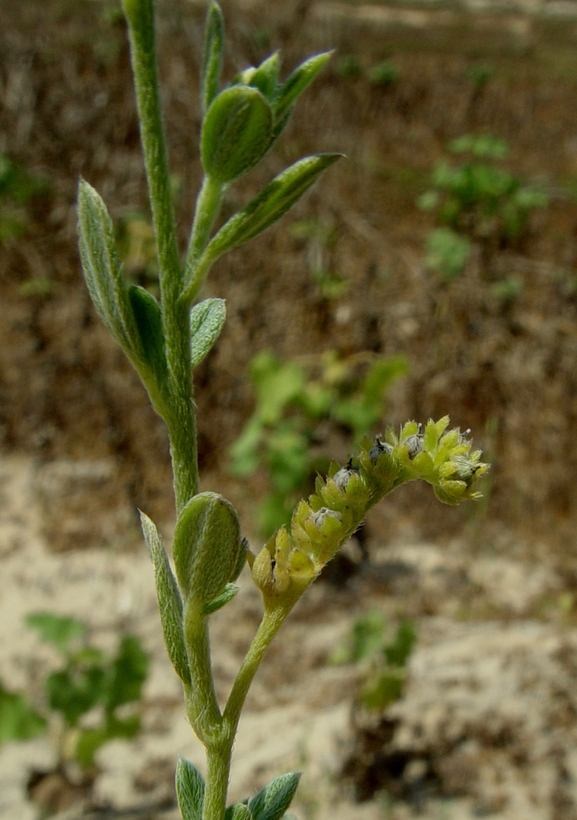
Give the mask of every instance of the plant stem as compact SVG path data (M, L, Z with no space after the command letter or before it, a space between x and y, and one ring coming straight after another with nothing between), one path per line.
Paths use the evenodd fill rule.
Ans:
M279 606L274 608L265 608L265 613L235 680L223 715L223 721L229 732L235 736L240 716L248 691L261 662L271 642L293 606L285 607Z
M228 739L217 745L207 746L207 772L202 816L202 820L223 820L226 807L232 752L233 738Z
M186 256L184 272L185 300L190 303L198 291L207 272L206 266L199 266L198 263L207 244L212 226L219 210L224 190L224 186L220 183L215 181L210 176L205 176L197 198L195 213L189 244Z
M154 0L125 0L124 7L128 22L131 56L142 142L161 277L161 287L177 293L181 286L181 274L166 148L162 119L157 62L154 20Z
M266 609L261 623L240 669L230 694L224 714L220 720L220 729L215 731L215 723L213 723L213 737L204 739L207 757L207 771L202 820L223 820L225 812L233 745L243 704L253 679L269 645L289 612L291 608L277 607L273 609ZM196 695L192 692L191 699Z
M154 23L154 0L123 0L124 11L128 22L132 62L142 142L152 215L159 268L162 314L168 369L168 393L171 399L165 418L169 432L177 514L198 489L197 444L196 419L194 410L188 309L178 301L182 290L182 273L179 257L160 99Z
M190 602L185 615L184 632L192 681L192 685L185 690L188 719L204 745L208 747L217 735L220 739L220 730L222 726L222 718L216 697L211 669L209 638L206 619L201 616L200 607L196 608Z

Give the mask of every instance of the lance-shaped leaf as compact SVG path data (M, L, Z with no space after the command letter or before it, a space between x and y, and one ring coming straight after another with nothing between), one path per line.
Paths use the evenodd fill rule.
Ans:
M201 76L201 103L203 116L218 93L222 64L224 39L224 22L222 13L218 4L213 0L210 4L207 14Z
M141 512L140 517L144 537L152 558L155 576L155 581L163 634L169 657L178 675L184 683L190 684L191 678L183 632L183 607L179 591L165 550L160 536L154 524L148 516Z
M288 773L274 779L250 800L248 805L254 820L280 820L290 805L299 783L301 773Z
M205 492L195 496L186 504L177 521L174 533L173 552L176 574L185 602L191 597L200 602L203 608L221 593L227 584L235 580L239 571L239 556L246 553L245 544L240 535L240 527L237 514L233 506L223 497L215 493Z
M324 153L304 158L297 162L273 179L265 189L243 209L232 217L217 233L209 244L206 252L209 257L216 258L225 252L229 251L259 234L283 216L303 195L324 171L343 155L336 153Z
M204 118L201 136L201 159L205 173L215 181L226 185L248 171L262 158L271 145L273 122L273 114L270 106L261 93L255 88L245 85L236 85L224 90L214 98Z
M87 182L81 179L78 192L78 227L80 255L86 283L93 302L100 317L113 336L127 352L134 354L135 329L130 308L128 302L127 289L122 273L122 267L116 247L112 222L102 198Z
M237 584L229 583L224 588L221 593L203 607L203 615L208 615L212 614L220 609L232 600L241 588Z
M248 806L246 803L237 803L229 806L225 812L225 820L254 820Z
M275 117L275 122L282 120L290 110L298 98L308 87L313 81L331 57L332 52L326 52L311 57L296 68L280 87L273 103L273 109Z
M220 334L226 318L226 308L224 299L214 298L209 298L193 306L190 312L191 358L193 368L197 367L211 349Z
M275 52L258 66L258 68L250 70L250 77L246 76L245 83L258 89L267 100L271 101L277 90L280 67L280 57L277 51Z
M154 374L156 385L164 384L167 372L165 344L160 306L154 296L141 287L132 285L128 290L129 301L131 306L140 347L139 353L144 365Z
M203 778L194 765L184 758L179 758L176 769L175 783L178 802L181 815L183 820L201 820L204 800L205 784Z

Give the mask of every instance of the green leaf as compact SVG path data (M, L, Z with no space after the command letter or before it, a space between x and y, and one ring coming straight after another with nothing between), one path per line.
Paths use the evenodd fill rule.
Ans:
M91 666L85 669L70 668L53 673L46 678L45 687L50 707L54 710L61 713L66 723L70 726L76 726L80 717L92 709L102 698L105 691L106 675L104 668L100 664Z
M106 708L111 711L121 705L133 702L140 699L143 685L147 677L149 666L149 661L140 641L136 636L127 635L122 638L118 652L112 663L112 672L106 704Z
M346 641L335 649L330 658L330 662L334 664L343 664L356 663L371 656L382 644L386 622L381 610L373 609L355 620L350 633Z
M394 640L383 648L384 655L388 664L400 668L405 666L411 654L417 639L416 631L413 623L407 620L400 623Z
M141 512L140 516L142 529L146 543L150 552L154 568L156 588L163 634L169 657L180 679L186 684L190 684L191 678L183 630L183 606L178 587L170 566L169 560L156 527L149 517Z
M448 146L449 150L454 153L470 153L474 156L479 157L488 157L496 159L501 159L506 157L510 152L509 146L507 142L493 135L489 134L473 135L464 135L451 141Z
M58 616L47 612L36 612L26 616L25 621L27 625L36 630L44 641L51 644L62 654L67 655L73 642L81 640L86 636L86 626L75 618Z
M298 98L308 87L329 60L333 52L332 51L313 56L298 66L280 87L273 104L276 123L287 115Z
M202 62L201 81L201 107L203 116L218 93L222 65L224 42L224 22L222 13L218 4L212 0L208 10L205 27L205 38Z
M178 803L183 820L201 820L203 809L205 786L203 778L194 765L184 758L179 758L176 769L176 775L175 780Z
M255 88L244 85L236 85L222 91L212 102L204 119L201 136L201 159L205 173L214 180L223 184L231 182L251 169L264 155L271 145L273 120L272 110L263 95Z
M203 613L204 615L208 615L212 614L220 609L233 599L241 588L237 584L230 583L225 586L222 592L211 601L204 606ZM243 556L243 564L246 559Z
M260 462L260 453L259 451L265 428L259 415L255 413L249 420L241 432L237 440L234 442L229 451L232 462L231 467L232 474L238 477L242 477L253 474L258 467Z
M425 259L425 266L438 272L444 280L449 281L462 273L471 251L471 241L465 236L461 235L447 227L439 227L431 231L427 238L427 251Z
M275 52L257 67L247 83L260 91L266 99L270 102L277 89L280 66L280 61L279 54Z
M190 312L191 351L192 367L197 367L208 353L218 338L226 319L226 307L224 299L210 298L194 305Z
M402 695L405 683L406 677L405 671L401 669L382 672L368 681L363 690L361 697L363 705L368 709L374 709L383 710L392 703L400 699Z
M115 339L128 352L133 352L133 344L135 332L132 322L132 314L128 304L127 288L122 273L122 267L115 243L113 224L102 198L87 182L81 179L78 191L78 223L79 247L83 271L88 289L98 314Z
M177 579L185 600L192 596L201 601L203 607L220 595L227 584L235 581L239 560L239 553L245 553L245 545L240 536L240 527L237 514L233 506L223 497L215 493L205 492L191 498L180 514L175 527L173 546L173 555Z
M299 783L301 773L289 773L276 778L266 786L253 798L249 801L248 806L254 820L280 820L290 805Z
M232 217L217 233L209 244L206 254L215 258L258 235L279 219L296 203L323 172L343 155L335 153L327 153L307 157L294 164L279 175L254 199L243 209Z
M274 489L279 493L287 495L302 488L310 474L311 468L310 435L303 431L294 428L294 419L287 419L270 431L267 442L266 459Z
M252 358L250 364L250 376L257 393L257 411L262 423L271 426L278 424L287 405L297 400L302 394L306 386L306 374L304 368L293 361L280 361L270 350L263 350Z
M162 319L160 306L154 296L142 287L133 285L128 290L128 296L132 311L136 330L140 344L139 356L155 377L155 386L159 389L164 385L167 373L167 367L165 349L165 342L162 324Z
M46 722L30 705L23 694L8 692L0 682L0 745L9 742L19 740L27 740L43 734L46 730L47 726Z
M225 820L253 820L253 816L249 808L246 803L237 803L229 806L225 812Z

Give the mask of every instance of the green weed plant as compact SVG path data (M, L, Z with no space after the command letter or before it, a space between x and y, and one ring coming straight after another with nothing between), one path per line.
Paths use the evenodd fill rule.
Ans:
M140 730L140 713L142 689L148 673L148 658L137 638L130 635L122 636L116 654L108 656L89 642L86 625L74 618L58 616L47 612L38 612L27 615L26 622L60 657L61 665L47 675L42 685L44 701L35 709L23 693L10 692L0 685L0 743L16 740L24 740L41 735L52 727L58 739L58 768L64 770L68 763L75 762L86 772L93 771L95 764L95 754L102 745L115 738L133 738ZM93 716L88 729L84 720L90 712Z
M435 165L431 178L431 188L420 196L417 203L421 209L435 212L438 226L430 232L427 239L425 265L448 281L461 274L465 267L474 243L481 243L488 247L507 247L514 243L526 232L529 217L535 209L547 207L550 198L542 187L529 183L495 164L508 156L510 148L506 142L490 134L478 135L466 135L449 142L448 149L452 154L469 158L457 163L442 160Z
M382 711L388 706L402 697L407 677L407 667L417 639L415 627L411 620L402 620L397 625L396 630L391 630L381 610L372 609L359 617L353 622L350 633L342 644L336 648L328 660L333 664L356 664L360 668L362 680L358 700L366 709Z
M449 417L422 426L412 421L375 439L363 438L356 456L345 466L331 464L326 478L317 477L315 492L297 504L289 526L279 528L255 554L248 547L234 506L216 491L199 491L196 407L194 401L193 372L218 339L225 323L226 307L222 298L201 299L202 286L214 261L261 233L287 212L325 171L339 159L339 153L322 153L299 159L271 181L257 196L215 229L221 204L228 187L254 167L281 136L296 103L329 60L330 53L312 56L281 80L279 54L273 54L258 66L245 69L226 87L220 82L225 28L218 4L209 4L201 72L201 114L200 157L203 175L187 248L182 256L178 245L162 117L155 43L155 9L153 0L121 0L129 35L140 127L156 247L160 300L125 278L116 244L114 227L103 200L87 181L79 182L78 224L81 259L86 282L97 312L138 372L154 408L167 425L173 471L176 519L170 559L156 525L142 512L142 528L153 562L161 621L168 654L182 685L188 721L206 749L206 777L186 759L177 761L176 792L182 820L279 820L286 814L298 784L299 773L280 775L249 800L226 805L233 746L246 695L266 651L290 611L340 547L361 524L369 509L395 488L417 478L429 483L440 500L451 505L479 497L475 481L488 469L466 435L449 427ZM213 677L208 627L211 614L232 602L239 588L235 583L245 564L262 596L263 616L224 704L217 699Z

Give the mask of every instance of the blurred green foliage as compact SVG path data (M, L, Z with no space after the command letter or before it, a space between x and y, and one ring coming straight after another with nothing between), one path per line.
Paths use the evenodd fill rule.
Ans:
M283 361L268 350L255 355L250 364L250 378L255 392L256 409L230 451L232 473L239 477L249 476L263 467L267 474L270 491L260 503L257 512L259 530L265 538L289 520L296 501L304 494L317 472L326 469L329 459L325 454L319 455L314 449L315 440L321 439L320 427L327 424L342 428L356 446L381 418L385 409L387 392L392 383L408 372L408 363L405 356L377 357L361 368L357 357L342 358L334 351L328 351L317 359L313 369L295 361Z
M364 79L371 85L385 87L390 85L398 80L401 76L401 72L399 67L389 60L384 60L365 69L358 57L354 54L344 54L335 61L333 71L339 78L348 81L353 81Z
M478 135L466 135L449 142L448 149L453 155L470 155L464 161L457 163L442 160L435 165L431 178L431 187L418 198L417 203L422 210L434 211L439 226L431 231L427 240L425 264L429 269L437 271L444 279L449 280L459 275L464 269L474 242L500 247L511 245L526 232L529 215L537 208L547 207L550 197L542 187L527 182L494 164L509 156L509 147L506 142L490 134Z
M413 622L409 620L401 621L392 635L382 611L374 609L356 619L352 625L350 633L342 644L336 648L329 660L333 664L358 664L362 666L364 681L361 688L359 699L363 706L368 709L382 710L402 696L407 674L407 664L417 639L416 632Z
M387 86L397 81L400 77L401 73L399 68L393 63L387 60L388 61L383 61L371 67L367 70L367 78L371 84L379 86Z
M0 745L11 741L28 740L44 733L47 727L46 721L33 707L28 701L24 694L9 692L0 682Z
M43 177L31 173L5 155L0 153L0 244L20 237L26 233L29 219L27 209L33 200L45 195L48 190L48 184Z
M38 632L42 640L53 647L61 657L62 666L47 676L43 684L48 715L58 715L63 725L63 735L70 734L74 737L74 759L85 769L93 767L95 753L103 744L115 738L132 738L140 729L139 703L148 671L148 658L138 638L128 635L123 636L114 655L109 657L88 642L86 626L75 618L61 617L47 612L31 613L26 619L27 624ZM91 722L91 728L82 727L82 718L97 707L100 711L99 719ZM125 708L119 713L120 708L131 704L134 708L127 713ZM62 742L62 749L69 745Z

